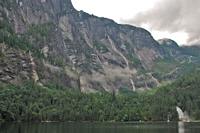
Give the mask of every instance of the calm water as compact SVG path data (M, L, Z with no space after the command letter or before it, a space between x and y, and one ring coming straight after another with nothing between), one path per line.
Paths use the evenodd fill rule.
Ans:
M9 123L0 126L0 133L200 133L200 123L113 123L83 123Z

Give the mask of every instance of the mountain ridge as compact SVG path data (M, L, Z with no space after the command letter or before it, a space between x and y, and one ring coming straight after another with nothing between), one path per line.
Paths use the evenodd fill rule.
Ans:
M122 25L118 24L112 20L104 18L100 18L86 13L82 11L77 11L73 6L70 0L61 0L57 1L51 0L40 0L32 1L28 0L6 1L5 0L0 3L0 14L2 21L6 21L11 24L10 28L14 30L13 33L2 28L2 33L9 32L16 40L11 44L21 50L17 44L21 45L20 39L25 39L30 46L24 45L22 51L30 52L31 53L24 56L33 61L28 68L31 70L32 76L30 76L30 71L24 71L23 66L20 72L25 77L29 77L24 79L18 76L17 72L6 72L5 69L9 68L12 69L9 64L9 55L2 50L5 58L3 59L5 63L1 65L3 77L0 78L2 82L11 83L20 83L28 79L33 80L37 83L45 86L50 83L62 86L66 86L74 88L78 88L83 92L93 92L105 90L110 92L117 91L124 88L135 91L136 90L144 90L159 86L163 79L163 78L160 79L154 76L154 69L156 62L167 58L180 57L179 63L187 58L178 52L171 49L171 47L165 47L160 45L159 42L155 41L149 32L145 29L128 25ZM3 46L11 42L5 40L6 37L10 40L10 35L7 35L2 39L1 44ZM10 49L10 46L6 47L5 49ZM12 73L11 77L7 74ZM23 61L19 60L18 64ZM3 81L2 79L8 79Z

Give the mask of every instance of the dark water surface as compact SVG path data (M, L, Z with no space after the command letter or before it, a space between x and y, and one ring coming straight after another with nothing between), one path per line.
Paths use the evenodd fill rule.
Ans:
M56 123L8 123L0 125L0 133L200 133L200 123L149 123L71 123L67 122L59 123L54 122Z

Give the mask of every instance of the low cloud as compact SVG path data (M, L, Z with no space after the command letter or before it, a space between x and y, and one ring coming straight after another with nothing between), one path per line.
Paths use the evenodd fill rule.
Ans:
M160 31L167 31L171 33L180 32L186 32L189 36L188 40L187 40L189 44L200 44L200 0L162 0L156 4L155 5L152 9L140 13L136 15L133 19L127 20L126 19L126 23L128 23L139 26L145 24L149 25L152 29Z

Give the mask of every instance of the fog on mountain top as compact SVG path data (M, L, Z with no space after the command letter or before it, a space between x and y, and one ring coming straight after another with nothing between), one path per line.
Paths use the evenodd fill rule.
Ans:
M171 33L178 32L185 32L189 35L188 41L187 39L188 44L199 44L200 42L200 28L199 24L200 16L200 0L163 0L159 2L154 6L154 7L144 12L139 13L132 19L125 21L132 24L140 26L143 24L148 24L152 29L160 31L167 31Z

